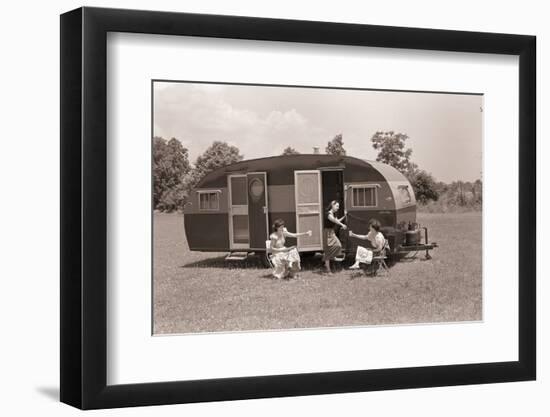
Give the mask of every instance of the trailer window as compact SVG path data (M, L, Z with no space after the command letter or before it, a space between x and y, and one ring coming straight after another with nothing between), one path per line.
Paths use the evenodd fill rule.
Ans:
M403 204L407 204L411 203L412 199L409 188L409 186L405 185L398 187L401 200Z
M368 185L366 186L353 186L352 191L352 207L377 207L377 187L374 185Z
M220 191L215 191L211 192L211 191L206 192L204 191L199 191L199 210L210 211L215 210L219 210L219 197Z

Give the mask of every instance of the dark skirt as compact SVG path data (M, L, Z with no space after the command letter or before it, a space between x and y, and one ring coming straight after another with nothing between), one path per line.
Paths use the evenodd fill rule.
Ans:
M323 261L331 260L341 255L342 251L342 245L335 232L333 228L325 228L323 236L323 248L324 250Z

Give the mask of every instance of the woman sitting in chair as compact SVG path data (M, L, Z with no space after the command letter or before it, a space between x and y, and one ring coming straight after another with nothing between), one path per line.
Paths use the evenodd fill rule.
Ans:
M355 258L355 262L349 269L360 269L360 263L370 264L373 258L374 252L379 252L383 250L386 244L386 240L384 236L380 231L381 225L378 220L373 219L369 223L369 233L366 235L360 235L353 233L350 229L349 235L358 239L370 241L373 249L368 249L358 245Z
M273 276L280 280L288 276L291 278L301 269L300 261L300 257L296 246L285 247L285 238L288 237L296 238L300 236L311 236L313 232L294 233L288 232L282 219L276 219L273 225L274 232L270 235L271 244L270 249L273 254L271 261L274 267L273 272Z

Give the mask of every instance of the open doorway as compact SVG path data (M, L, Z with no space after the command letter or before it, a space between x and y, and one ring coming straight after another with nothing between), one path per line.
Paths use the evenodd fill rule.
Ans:
M322 171L322 186L323 212L323 216L326 216L326 212L329 204L333 199L340 203L340 207L336 217L341 218L344 216L345 206L345 196L343 170L328 170ZM349 234L342 231L338 226L336 229L336 233L344 249L349 245L347 245Z
M340 208L337 214L339 218L343 216L345 208L344 187L343 170L327 170L322 172L322 187L323 209L325 212L331 200L337 200L340 204Z

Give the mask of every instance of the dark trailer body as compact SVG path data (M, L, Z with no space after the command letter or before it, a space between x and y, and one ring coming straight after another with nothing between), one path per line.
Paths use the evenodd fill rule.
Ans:
M379 162L367 161L352 157L315 154L300 154L270 157L243 161L216 170L206 175L191 193L184 210L185 231L190 250L238 253L264 253L274 219L284 219L288 230L300 232L311 230L313 236L287 240L287 245L297 245L299 252L318 252L323 250L323 223L329 202L334 199L340 202L340 218L345 211L349 213L346 222L349 228L359 234L368 234L368 222L372 219L378 219L383 226L382 231L389 241L392 254L408 251L406 235L410 225L416 223L416 202L412 186L402 174L393 167ZM346 253L355 252L358 243L365 246L368 242L349 237L347 232L338 234ZM433 245L425 245L418 242L409 250L433 249Z

